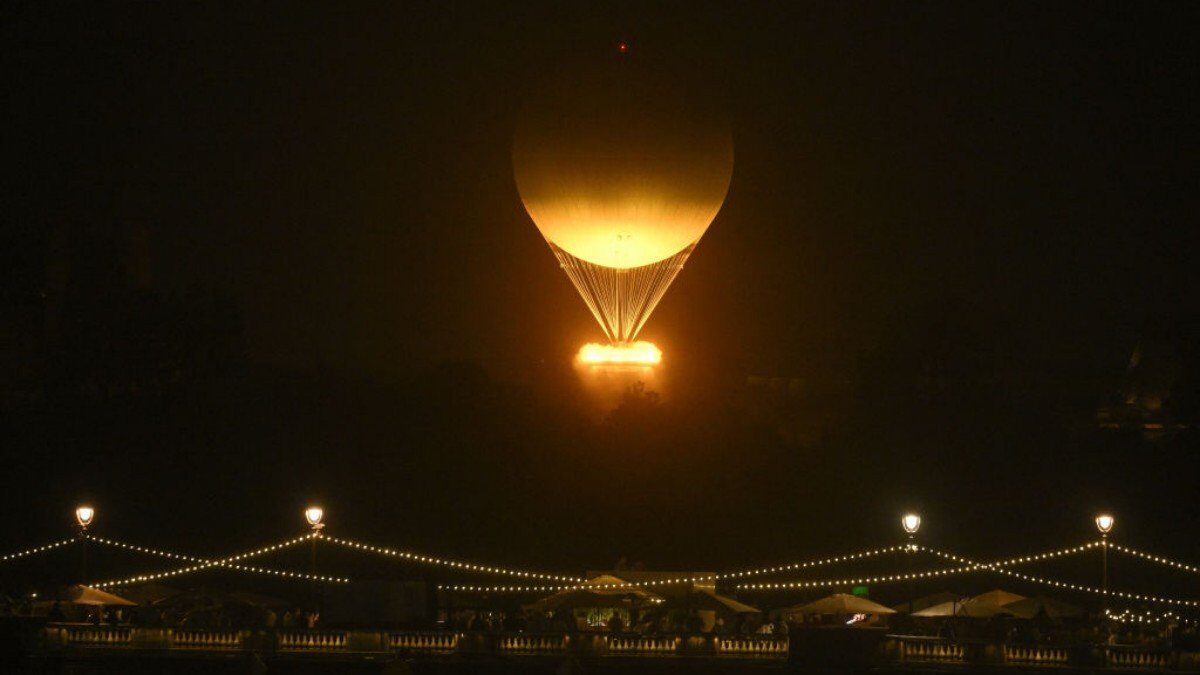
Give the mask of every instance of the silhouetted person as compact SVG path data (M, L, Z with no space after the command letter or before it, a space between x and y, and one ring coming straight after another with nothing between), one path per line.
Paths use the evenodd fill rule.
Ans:
M624 629L624 623L619 614L615 613L610 617L608 624L608 628L611 633L621 633Z

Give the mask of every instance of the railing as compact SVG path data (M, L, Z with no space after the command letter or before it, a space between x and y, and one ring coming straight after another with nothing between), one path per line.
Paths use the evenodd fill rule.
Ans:
M344 650L347 645L347 633L343 631L287 631L278 633L278 650L283 651L329 651Z
M1076 646L1004 645L981 643L961 643L939 638L925 638L905 636L892 636L899 645L899 658L905 662L950 663L963 664L986 663L996 665L1007 664L1024 667L1036 666L1058 667L1069 666L1118 669L1159 670L1176 669L1192 672L1200 670L1177 653L1156 647L1122 646L1092 647L1085 645Z
M780 636L646 636L631 634L583 633L465 633L430 631L378 631L282 630L278 632L149 628L51 624L44 627L42 650L81 649L101 651L131 650L248 651L262 652L366 654L396 652L431 655L464 653L538 656L571 653L582 656L782 659L793 656L803 659L805 654L791 655L789 638ZM893 635L880 655L887 661L971 666L981 664L1019 667L1073 667L1200 672L1200 659L1190 653L1172 652L1163 648L1136 646L1028 646L972 641L955 641L941 638Z
M183 629L171 630L171 646L175 648L207 650L238 650L243 648L245 644L245 638L248 632L238 631L214 631Z
M132 628L112 627L80 626L68 626L65 630L65 641L68 646L89 647L124 647L132 644Z
M1106 648L1106 659L1109 666L1114 668L1143 669L1165 669L1171 665L1170 653L1159 649L1136 647L1115 647L1111 646Z
M1007 663L1018 663L1026 665L1053 665L1057 666L1066 665L1070 662L1070 651L1065 647L1019 646L1006 646L1004 650L1004 658Z
M387 635L386 645L389 649L428 653L454 651L458 646L460 635L456 633L432 633L392 632Z
M900 653L902 661L951 662L964 660L964 650L962 645L948 640L935 638L927 639L902 638L898 638L900 645Z
M789 644L787 638L765 637L725 637L717 639L717 655L741 657L745 656L767 658L786 658L789 650Z
M606 647L609 654L648 656L674 655L679 650L682 639L678 637L648 637L632 635L628 636L616 635L612 636L605 636Z
M543 653L556 653L566 651L570 641L568 636L561 635L515 634L498 637L495 643L497 651L508 653L528 654Z

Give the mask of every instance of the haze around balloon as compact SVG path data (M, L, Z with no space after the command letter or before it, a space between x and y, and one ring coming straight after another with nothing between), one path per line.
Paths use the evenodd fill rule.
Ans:
M513 173L522 202L562 267L614 346L634 343L638 334L721 208L729 188L734 163L730 128L708 91L671 78L661 64L632 61L622 52L568 69L532 93L518 124L513 146Z
M528 103L517 129L513 150L514 174L522 202L546 240L579 259L608 268L629 269L659 262L698 242L722 206L729 187L733 165L732 135L724 118L709 111L715 106L703 94L670 81L651 64L626 63L623 57L551 82Z

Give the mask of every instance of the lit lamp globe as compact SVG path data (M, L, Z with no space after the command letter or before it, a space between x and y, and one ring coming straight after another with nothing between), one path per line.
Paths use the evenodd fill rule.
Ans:
M1115 523L1115 518L1108 514L1100 514L1095 519L1095 523L1097 528L1101 534L1106 536L1112 529Z
M919 529L921 522L920 516L915 514L910 513L902 517L902 524L904 531L910 535L915 535Z
M86 506L79 506L75 511L75 517L77 522L80 527L85 529L93 522L95 514L94 508L84 505Z
M323 516L323 509L319 507L313 506L305 509L305 517L308 524L314 531L319 530L325 526L322 524Z

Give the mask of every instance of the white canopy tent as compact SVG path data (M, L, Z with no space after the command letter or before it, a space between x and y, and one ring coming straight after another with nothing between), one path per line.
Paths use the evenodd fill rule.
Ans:
M852 615L856 614L879 615L893 614L897 612L888 607L859 596L843 593L837 593L812 602L791 607L782 611L786 615L804 616L813 615Z
M1041 614L1053 619L1062 618L1075 618L1084 616L1086 612L1081 608L1053 598L1039 595L1014 602L1004 606L1005 610L1020 618L1033 618Z
M1002 614L1012 614L1005 607L989 601L972 598L962 601L948 601L913 613L913 617L945 617L988 618Z

